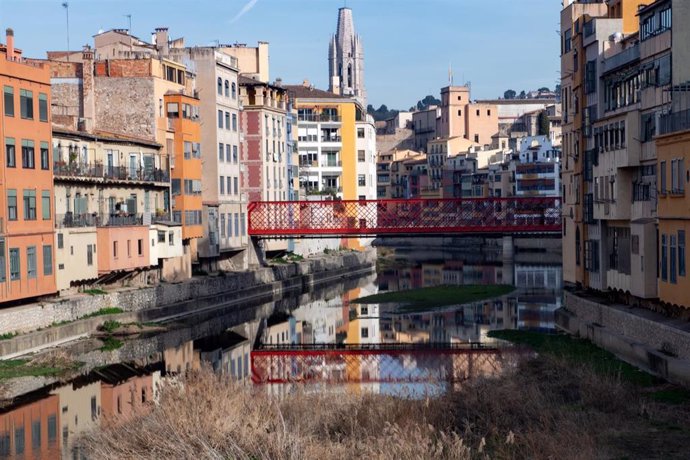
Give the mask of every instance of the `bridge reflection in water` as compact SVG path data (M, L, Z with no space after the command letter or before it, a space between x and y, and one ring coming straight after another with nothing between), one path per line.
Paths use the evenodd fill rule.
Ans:
M443 382L453 384L460 383L473 378L498 375L508 366L513 365L515 356L521 353L519 349L493 346L477 343L463 343L459 344L437 343L394 344L393 343L360 345L296 345L264 347L251 352L252 381L257 384L316 383L340 384L361 383L425 383L434 384Z

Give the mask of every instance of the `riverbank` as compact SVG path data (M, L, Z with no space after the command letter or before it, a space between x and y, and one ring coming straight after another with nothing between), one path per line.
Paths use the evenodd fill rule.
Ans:
M116 321L122 324L155 322L216 309L234 302L260 301L290 293L302 293L316 285L371 272L375 268L376 250L359 252L345 252L311 257L297 262L277 264L251 271L226 273L198 278L176 284L163 284L151 287L84 295L64 301L53 301L0 310L0 334L7 334L7 338L0 341L0 358L6 359L88 336L106 321ZM111 311L115 308L121 309L122 313L92 316L102 311Z
M613 353L627 362L672 382L690 387L690 322L677 318L672 318L641 308L611 303L585 292L566 292L564 294L564 306L556 312L556 324L559 329L574 335L588 339L598 346Z
M549 351L551 346L542 346L538 357L526 359L499 377L466 381L457 391L437 397L413 399L366 393L339 393L336 399L328 392L291 392L279 398L269 395L265 388L240 385L208 371L189 374L181 386L174 379L163 385L159 402L148 407L142 415L97 430L83 439L89 457L111 459L128 457L136 453L138 458L176 457L284 459L311 458L333 459L346 457L392 459L423 458L456 459L485 458L687 458L690 453L687 441L690 431L690 403L681 392L662 393L670 387L662 382L647 386L639 385L617 374L614 365L605 373L590 361L573 359L572 355ZM562 342L560 350L572 345ZM202 417L198 416L200 407L204 408Z

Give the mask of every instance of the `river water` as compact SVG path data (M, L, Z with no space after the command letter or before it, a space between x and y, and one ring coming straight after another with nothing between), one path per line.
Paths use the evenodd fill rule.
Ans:
M82 374L67 382L38 378L24 378L5 383L6 392L15 397L0 409L0 458L71 458L75 438L110 416L125 417L156 400L159 381L206 364L221 374L282 394L302 381L311 381L311 391L325 389L388 392L449 389L438 381L457 381L497 371L495 353L482 347L492 342L486 334L495 329L553 330L555 310L561 305L562 291L560 254L545 252L517 252L505 258L499 244L483 242L460 249L399 247L380 249L376 273L277 299L266 299L265 303L238 305L165 323L163 330L150 330L105 344L99 339L87 339L64 346L64 351L84 365ZM393 304L359 305L352 300L378 292L458 284L513 284L517 289L506 296L429 311L410 311Z

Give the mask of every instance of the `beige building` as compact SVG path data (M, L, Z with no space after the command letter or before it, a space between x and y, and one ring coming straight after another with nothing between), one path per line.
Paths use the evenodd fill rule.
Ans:
M145 283L157 280L178 281L191 276L184 258L182 243L181 227L169 221L164 202L169 189L169 169L166 157L160 154L161 146L151 142L119 136L91 134L55 128L53 133L56 246L56 280L59 291L96 282L131 281L136 280Z
M245 44L231 44L233 45L223 44L219 45L218 51L222 53L233 57L237 60L238 66L244 76L266 83L269 83L269 42L259 41L256 47L249 47Z

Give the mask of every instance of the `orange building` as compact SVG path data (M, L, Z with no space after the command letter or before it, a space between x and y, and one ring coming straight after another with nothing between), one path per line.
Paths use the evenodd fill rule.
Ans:
M196 239L203 236L202 217L202 198L201 191L202 167L200 141L201 137L199 118L199 99L180 93L164 95L167 113L168 125L168 130L174 133L174 161L171 166L172 211L173 221L183 224L183 240L191 245L192 259L196 259Z
M60 458L61 449L59 400L59 396L55 395L50 396L31 403L12 408L0 415L0 458Z
M51 100L50 71L48 66L30 64L24 61L19 50L14 48L13 30L7 29L7 43L0 46L0 84L3 90L0 113L0 138L2 142L4 155L0 164L0 302L12 301L56 293L56 284L54 271L53 184L51 137Z

